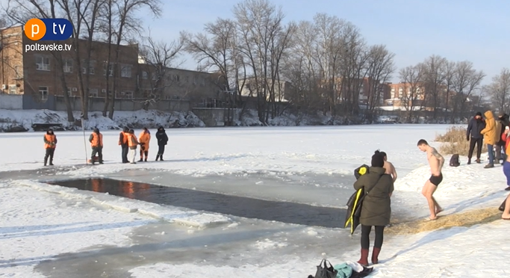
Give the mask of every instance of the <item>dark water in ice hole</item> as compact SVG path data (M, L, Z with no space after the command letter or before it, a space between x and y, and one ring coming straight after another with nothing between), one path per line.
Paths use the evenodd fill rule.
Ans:
M291 202L295 200L308 203L338 206L345 204L344 196L346 192L352 192L350 177L311 174L306 177L283 177L278 174L268 177L266 173L254 173L239 175L213 175L205 177L184 177L170 173L156 172L148 170L144 171L131 170L109 175L109 177L143 181L144 182L132 182L107 179L96 179L93 186L92 179L79 181L61 180L70 177L65 174L66 169L55 169L46 171L22 171L0 175L0 179L47 179L52 175L54 183L61 184L71 182L71 187L102 192L109 190L110 194L153 202L156 198L148 196L164 192L162 200L171 205L185 207L197 210L214 211L232 215L237 225L233 228L222 226L212 226L204 230L197 230L191 233L189 228L166 222L157 222L143 225L134 229L130 235L133 245L128 247L108 246L96 246L74 253L70 253L44 258L28 258L11 262L11 265L33 265L35 261L47 260L38 264L34 269L47 277L130 277L129 270L138 266L160 262L176 264L189 263L200 265L230 266L235 267L256 262L260 265L276 263L297 257L320 258L325 253L338 255L345 250L355 250L359 243L358 237L349 238L347 229L335 229L319 227L337 227L343 222L344 210L330 207L321 207ZM233 193L249 196L267 196L267 189L273 200L278 200L290 190L294 190L297 182L301 197L294 195L290 202L260 200L256 198L230 196L219 193L212 193L183 188L172 188L150 184L149 180L167 185L169 181L180 186L206 190L211 188L224 193L238 191L233 185L242 181L242 188L247 188L244 183L251 185L256 184L251 191ZM266 249L257 247L258 243L266 240L287 245ZM298 226L285 223L293 223L316 226L310 235L308 226ZM233 205L242 207L242 211L233 211ZM266 206L273 206L272 212L268 213ZM280 222L263 221L271 218ZM315 184L320 184L321 188L315 188ZM275 185L281 187L272 191ZM249 218L236 218L237 215Z
M330 228L338 228L343 227L343 220L345 216L345 209L328 207L322 207L290 202L272 201L207 192L189 189L164 186L128 181L99 178L67 180L49 182L57 185L113 195L160 204L231 215L235 216L311 226L318 226Z

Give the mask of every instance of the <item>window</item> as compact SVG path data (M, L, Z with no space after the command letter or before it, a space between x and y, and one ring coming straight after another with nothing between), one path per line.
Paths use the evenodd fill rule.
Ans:
M41 100L46 101L48 98L48 87L39 87L39 92Z
M92 75L95 74L95 67L96 61L94 60L90 60L88 64L88 72L87 69L87 60L82 60L82 74L88 74Z
M131 76L131 72L132 68L131 65L122 65L121 72L121 77L123 77L130 78Z
M142 71L142 79L147 79L148 77L148 75L147 71Z
M73 71L73 60L69 58L65 59L64 59L63 63L64 63L63 67L63 71L66 73L72 73Z
M37 55L36 58L36 70L47 71L51 70L50 69L50 62L49 57L40 55Z
M122 91L124 92L116 93L116 97L118 98L131 99L133 98L133 93L129 91Z
M92 97L97 98L98 96L98 89L89 89L89 97Z
M15 85L9 85L9 94L16 94L17 92L17 86Z
M114 64L108 64L106 62L103 66L103 76L107 76L106 75L108 72L108 76L113 76L114 70Z

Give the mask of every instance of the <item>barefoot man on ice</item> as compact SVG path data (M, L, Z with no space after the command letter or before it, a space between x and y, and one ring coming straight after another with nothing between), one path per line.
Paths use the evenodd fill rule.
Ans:
M436 149L428 145L427 141L423 139L420 139L417 144L418 148L422 151L427 153L427 157L432 175L429 180L427 180L422 190L422 193L425 197L427 199L430 212L429 220L437 220L437 214L441 212L442 209L437 202L433 196L434 193L441 182L443 178L441 171L444 163L444 157L438 153Z

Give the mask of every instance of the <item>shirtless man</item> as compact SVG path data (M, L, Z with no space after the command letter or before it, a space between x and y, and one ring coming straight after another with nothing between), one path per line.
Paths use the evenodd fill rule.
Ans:
M381 156L382 154L384 158L384 164L383 168L385 169L385 174L388 174L392 176L393 182L395 182L397 178L397 174L396 170L394 166L391 162L387 161L387 154L384 152L380 152Z
M427 153L427 157L432 175L429 180L427 180L423 188L422 193L425 197L427 199L430 212L429 220L437 220L437 214L443 210L439 205L433 196L434 192L436 191L437 187L441 182L443 178L441 171L444 163L444 157L438 153L437 150L429 145L426 140L420 139L417 144L418 148L422 151Z

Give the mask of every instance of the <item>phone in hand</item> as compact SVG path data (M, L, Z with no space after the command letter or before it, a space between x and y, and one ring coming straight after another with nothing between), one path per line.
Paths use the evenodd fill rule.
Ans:
M505 129L506 130L508 131L510 128L509 126L506 126Z

